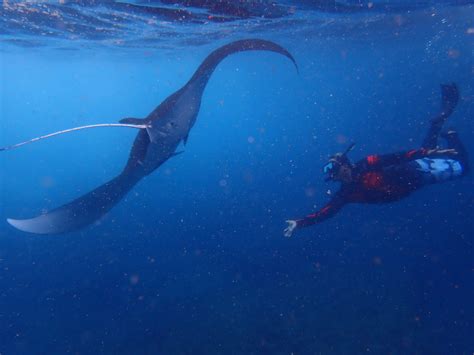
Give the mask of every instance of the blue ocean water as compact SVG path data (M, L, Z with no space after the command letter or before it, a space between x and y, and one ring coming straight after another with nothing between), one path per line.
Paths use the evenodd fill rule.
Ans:
M473 98L474 5L470 1L381 2L345 1L331 7L332 2L250 2L218 9L197 0L192 8L177 0L148 3L68 2L64 4L9 2L2 4L0 147L77 125L114 122L126 117L144 117L172 93L183 86L209 52L236 39L251 38L269 39L285 47L298 61L298 73L288 59L273 53L257 51L232 54L217 67L205 90L198 118L183 152L143 180L97 224L64 235L40 236L19 232L7 224L6 218L28 218L70 201L117 175L125 165L136 131L122 128L104 128L65 135L0 153L0 354L472 354L474 350L474 260L473 239L474 197L472 176L425 188L396 203L381 205L348 205L331 220L299 231L291 238L282 237L286 219L301 217L322 207L337 185L325 182L321 169L329 156L356 141L351 157L354 161L369 154L394 152L418 147L433 116L439 111L441 83L456 82L462 97L447 125L457 129L469 152L474 152Z

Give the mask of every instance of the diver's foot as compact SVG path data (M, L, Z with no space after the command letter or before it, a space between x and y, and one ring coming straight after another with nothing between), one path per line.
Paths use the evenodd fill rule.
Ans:
M457 131L451 128L449 128L446 132L442 132L441 135L441 137L447 140L455 139L459 136L458 135Z

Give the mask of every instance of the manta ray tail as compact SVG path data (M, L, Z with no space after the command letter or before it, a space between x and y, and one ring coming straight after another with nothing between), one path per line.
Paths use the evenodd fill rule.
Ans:
M204 88L211 75L219 63L226 57L234 53L242 51L260 50L276 52L283 55L291 60L298 71L298 68L295 60L291 54L286 49L275 43L270 41L257 39L246 39L244 40L239 40L223 46L212 52L203 62L196 71L188 83L189 84L198 82L202 88Z
M103 216L124 197L129 190L140 180L141 176L137 175L122 173L113 179L90 192L58 208L46 213L30 219L7 219L8 223L21 231L38 234L56 234L68 232L81 228L99 219Z
M125 122L120 123L116 123L96 124L76 127L59 131L38 137L23 142L8 146L0 148L0 151L12 150L28 144L59 135L76 131L87 129L103 127L122 127L138 129L146 129L149 127L142 122L135 124Z

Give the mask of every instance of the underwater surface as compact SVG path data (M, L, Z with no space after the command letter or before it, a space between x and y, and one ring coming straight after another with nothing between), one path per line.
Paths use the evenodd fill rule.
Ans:
M0 154L0 354L472 354L474 350L474 184L472 175L427 187L391 204L349 204L328 221L295 232L292 238L283 237L286 219L300 218L322 207L339 185L324 181L322 169L329 156L356 142L351 159L418 148L440 105L440 84L456 82L461 95L459 104L445 126L455 128L472 156L474 152L474 1L164 1L125 2L95 1L24 2L4 1L0 9L0 146L6 146L66 128L99 123L115 123L125 117L145 117L168 96L183 86L210 52L232 41L248 38L268 39L286 48L297 61L298 71L286 57L266 51L251 51L232 54L219 64L205 88L198 117L185 146L180 143L177 154L140 182L98 222L77 231L55 235L38 235L21 232L8 224L6 218L31 218L73 200L118 175L125 165L137 131L125 128L101 128L62 135Z

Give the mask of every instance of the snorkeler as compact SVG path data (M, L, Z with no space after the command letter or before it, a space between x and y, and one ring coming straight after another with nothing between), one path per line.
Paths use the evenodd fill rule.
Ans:
M450 180L467 174L469 170L468 157L467 153L455 130L450 130L441 134L443 124L453 111L459 99L458 89L455 84L441 85L442 95L442 105L440 113L432 120L429 130L420 149L384 155L370 155L354 164L349 159L347 155L355 145L350 145L344 152L333 155L323 169L326 176L326 181L336 181L341 183L341 188L322 209L299 220L287 220L288 225L284 232L285 237L290 237L295 229L306 227L323 221L333 216L347 203L385 203L399 200L426 185ZM447 146L445 150L438 147L438 139L440 135L446 140Z

